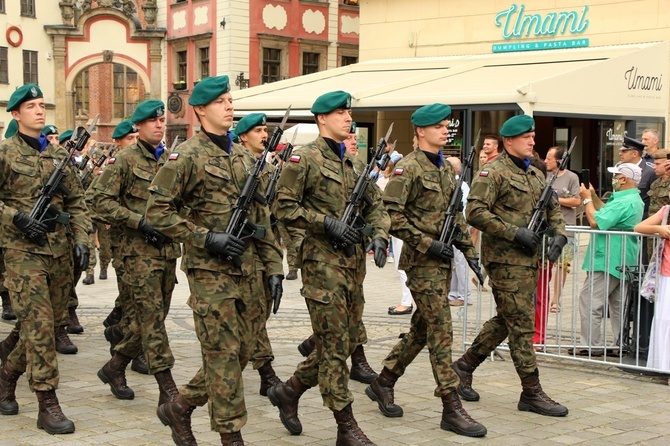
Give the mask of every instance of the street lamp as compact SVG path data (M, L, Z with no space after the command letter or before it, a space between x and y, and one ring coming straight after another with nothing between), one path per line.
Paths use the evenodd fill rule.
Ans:
M240 74L236 77L235 84L240 87L240 89L248 88L249 86L249 79L245 79L244 74L244 72L240 72Z

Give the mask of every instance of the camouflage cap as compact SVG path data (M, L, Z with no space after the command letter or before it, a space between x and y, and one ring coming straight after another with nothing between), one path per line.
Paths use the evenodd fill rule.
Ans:
M150 99L142 102L138 105L133 114L130 120L134 123L138 123L151 118L155 118L163 116L165 113L165 104L160 100L154 99Z
M70 139L73 133L73 130L66 130L66 131L60 134L59 137L59 144L63 144L66 141Z
M17 120L14 119L10 120L7 126L4 136L5 138L9 138L15 135L18 131L18 125Z
M26 84L16 89L12 94L8 102L6 110L9 112L15 110L24 102L40 98L43 98L43 94L39 87L35 84Z
M411 117L411 120L414 125L418 127L424 127L439 123L447 118L451 113L451 107L445 104L436 103L421 107L414 112Z
M500 131L500 135L504 137L513 137L529 132L535 132L535 123L534 119L530 116L526 115L517 115L508 119L503 125Z
M188 101L189 105L196 106L207 105L226 92L230 91L229 77L226 74L221 76L207 77L199 82L193 89L190 97Z
M60 133L55 125L47 125L43 128L42 133L45 135L49 135L53 134L57 135Z
M255 127L260 126L265 126L267 123L267 118L266 114L262 113L252 113L240 119L240 120L235 127L235 132L238 136L246 133Z
M121 122L115 127L112 135L112 139L120 139L124 137L130 133L134 133L137 132L137 129L131 121L126 120Z
M666 149L659 149L652 155L654 159L667 159L667 155L670 154L670 150Z
M349 93L339 90L340 91L335 91L324 94L318 97L313 104L310 110L312 114L327 114L338 109L351 109L351 96Z

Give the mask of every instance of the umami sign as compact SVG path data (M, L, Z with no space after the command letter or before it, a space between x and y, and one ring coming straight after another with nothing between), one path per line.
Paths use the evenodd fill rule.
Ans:
M581 11L571 11L551 12L544 14L526 12L525 5L512 4L509 8L499 12L495 17L495 25L501 29L505 42L492 45L492 52L526 51L559 48L571 48L588 46L588 38L579 38L554 40L547 38L566 35L576 36L585 32L589 24L587 17L589 8L585 5ZM531 41L523 39L530 36L544 39Z

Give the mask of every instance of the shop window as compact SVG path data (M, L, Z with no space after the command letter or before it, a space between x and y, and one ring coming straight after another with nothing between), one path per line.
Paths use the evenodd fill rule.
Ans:
M277 81L281 79L281 50L276 48L263 48L263 67L262 82L263 84Z
M75 78L73 87L74 91L75 113L77 117L81 117L88 116L90 108L89 83L90 75L89 69L85 69Z
M116 62L113 66L112 86L113 96L113 119L128 119L132 114L139 103L140 94L139 93L139 80L137 72L130 68Z
M20 12L21 16L34 17L36 16L35 11L35 0L21 0L20 3ZM3 12L4 10L4 0L3 2Z
M8 74L8 47L0 47L0 82L5 84L9 83Z
M23 50L23 78L24 84L33 83L38 84L38 60L37 62L38 53L37 51Z

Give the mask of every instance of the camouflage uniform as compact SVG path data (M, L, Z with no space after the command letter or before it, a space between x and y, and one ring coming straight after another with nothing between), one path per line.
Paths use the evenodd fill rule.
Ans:
M277 197L273 211L278 219L288 227L306 230L306 235L299 252L297 267L302 269L303 287L300 292L306 300L316 341L316 348L297 368L294 375L304 386L313 387L318 384L324 401L324 405L335 411L341 411L352 403L353 397L348 387L349 370L346 361L358 345L361 335L360 330L364 304L362 283L365 276L365 252L362 244L355 246L355 254L348 258L344 252L333 248L330 238L324 233L324 220L326 216L340 219L359 173L354 158L347 154L340 160L321 136L314 141L296 150L282 172L277 189ZM381 191L372 183L367 191L373 205L363 210L366 222L373 226L372 237L387 240L390 220L381 202Z
M32 390L41 392L54 390L57 386L59 377L54 338L55 325L65 312L68 297L73 285L72 279L73 261L71 245L66 234L68 229L58 223L54 232L48 234L48 243L42 247L26 239L11 222L17 210L29 214L37 200L44 183L48 180L56 165L66 154L64 149L50 145L40 153L28 145L17 135L0 143L0 195L3 223L3 228L0 243L3 247L4 261L6 268L5 285L9 290L16 314L21 325L19 343L6 360L11 370L22 372L27 368L29 385ZM86 244L87 229L91 224L87 214L80 183L76 179L77 172L71 166L67 166L64 184L71 192L67 197L58 192L50 204L71 215L70 224L76 243Z
M468 223L482 231L482 262L487 271L497 307L497 315L486 322L469 350L478 357L489 355L505 338L509 337L509 348L518 374L522 378L533 375L537 368L536 357L532 342L534 333L534 307L533 294L537 287L539 254L528 256L514 240L518 228L527 226L535 206L545 185L541 172L531 165L526 172L515 164L507 153L503 152L497 159L486 165L473 182L466 209ZM555 235L565 235L565 222L557 202L553 199L553 206L546 215L549 226L554 229Z
M164 321L169 310L172 294L176 281L176 259L181 255L179 243L167 241L162 249L147 242L139 227L149 196L149 186L160 167L166 162L168 154L164 151L158 160L150 150L141 141L119 152L116 158L110 159L100 178L94 185L91 200L96 213L103 221L124 226L119 249L123 254L123 280L128 286L135 311L135 317L121 342L115 347L115 351L134 359L143 348L151 375L173 368L174 358L170 349Z
M402 240L409 249L403 249L398 267L406 271L407 281L418 310L413 314L409 333L395 346L383 362L386 369L398 376L402 376L409 365L427 344L434 377L437 385L434 394L438 397L445 396L454 391L459 380L451 366L451 351L453 334L451 314L448 298L452 272L451 265L426 253L433 240L439 239L450 199L456 184L455 173L450 163L443 161L440 169L420 150L415 150L400 161L386 187L383 199L391 218L391 234ZM477 256L461 212L457 212L456 221L464 235L455 245L469 259Z
M296 270L298 269L297 265L298 253L300 246L305 235L304 231L293 228L289 228L281 224L277 224L276 228L278 235L274 236L283 243L286 249L286 256L289 270Z
M238 268L232 262L210 254L204 247L208 231L225 232L241 189L255 161L249 152L241 146L233 144L229 154L215 144L203 131L180 145L157 175L149 189L151 194L147 208L147 222L164 234L183 243L185 251L182 266L187 275L191 293L188 303L194 314L195 330L201 344L203 366L189 384L180 388L180 394L192 406L204 405L209 400L212 429L220 433L239 432L248 419L244 398L242 373L253 353L257 338L266 318L266 297L260 292L262 276L258 259L265 265L265 275L283 275L280 252L270 229L270 216L267 206L254 204L248 216L249 220L268 229L264 238L255 238L240 258L242 265ZM187 208L188 218L179 215Z

